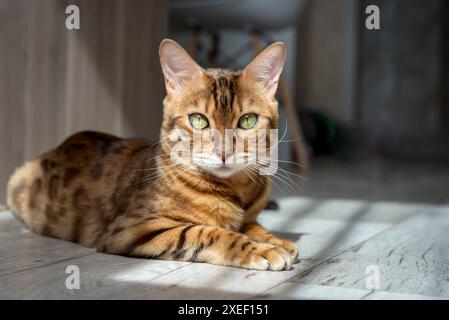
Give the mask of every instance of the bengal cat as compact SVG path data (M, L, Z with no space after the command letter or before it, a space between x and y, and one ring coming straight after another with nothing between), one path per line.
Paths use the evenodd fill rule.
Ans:
M192 134L205 135L211 130L235 129L238 134L243 135L263 129L274 129L278 127L278 106L275 95L279 78L285 61L286 51L283 43L275 43L264 50L242 71L219 69L202 69L176 41L162 40L159 51L167 94L163 102L164 112L159 142L154 144L142 139L122 139L108 134L96 132L81 132L70 137L58 147L23 165L10 178L7 195L9 207L24 224L35 233L79 243L106 253L148 258L200 262L260 270L289 270L298 259L298 251L292 241L279 239L256 223L256 218L267 202L270 188L268 177L256 171L258 164L229 164L228 160L238 155L208 148L212 142L205 139L201 143L205 151L192 155L190 163L173 161L171 153L180 130ZM249 156L247 144L242 155Z

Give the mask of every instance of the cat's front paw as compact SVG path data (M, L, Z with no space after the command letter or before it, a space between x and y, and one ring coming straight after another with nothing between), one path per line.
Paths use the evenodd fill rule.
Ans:
M242 264L242 267L249 269L262 270L280 271L285 270L289 270L292 268L293 260L292 256L284 249L281 247L261 244L253 250L245 259Z
M299 252L295 243L289 240L282 240L282 243L279 245L288 252L292 258L294 264L299 262Z
M299 252L294 242L288 240L276 238L273 238L268 241L269 244L280 247L287 251L292 258L294 264L299 262Z

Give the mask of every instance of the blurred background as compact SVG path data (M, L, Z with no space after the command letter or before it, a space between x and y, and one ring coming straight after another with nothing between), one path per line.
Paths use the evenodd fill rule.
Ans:
M280 136L288 129L279 150L283 168L275 179L275 193L279 196L295 194L316 197L442 203L449 203L449 31L449 0L277 0L132 0L0 0L0 203L5 203L5 189L8 178L17 165L54 147L74 132L87 129L105 131L121 136L157 138L162 114L163 80L158 57L158 45L163 38L170 37L182 44L203 67L243 68L261 48L275 41L284 41L288 48L288 56L279 90L281 121ZM81 30L67 30L65 8L72 3L80 7ZM380 8L380 30L369 30L365 27L366 7L374 4ZM306 169L291 163L296 161Z

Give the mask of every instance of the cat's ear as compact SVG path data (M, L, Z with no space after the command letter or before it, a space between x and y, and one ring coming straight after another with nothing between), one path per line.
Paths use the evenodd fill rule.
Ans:
M268 96L274 96L276 92L280 76L282 72L286 57L286 49L284 43L280 42L272 44L265 49L253 59L250 63L243 71L243 77L247 80L259 83L262 85Z
M159 52L160 60L165 80L166 89L168 93L176 93L182 82L189 80L203 72L203 70L177 42L169 39L165 39L160 43Z

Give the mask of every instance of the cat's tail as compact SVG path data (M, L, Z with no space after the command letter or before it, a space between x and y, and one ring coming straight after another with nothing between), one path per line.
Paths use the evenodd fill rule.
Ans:
M43 172L38 160L34 160L25 163L21 167L17 168L9 180L7 187L7 206L16 216L20 220L31 229L34 230L39 228L41 223L39 216L43 209L44 204L46 201L42 194Z

